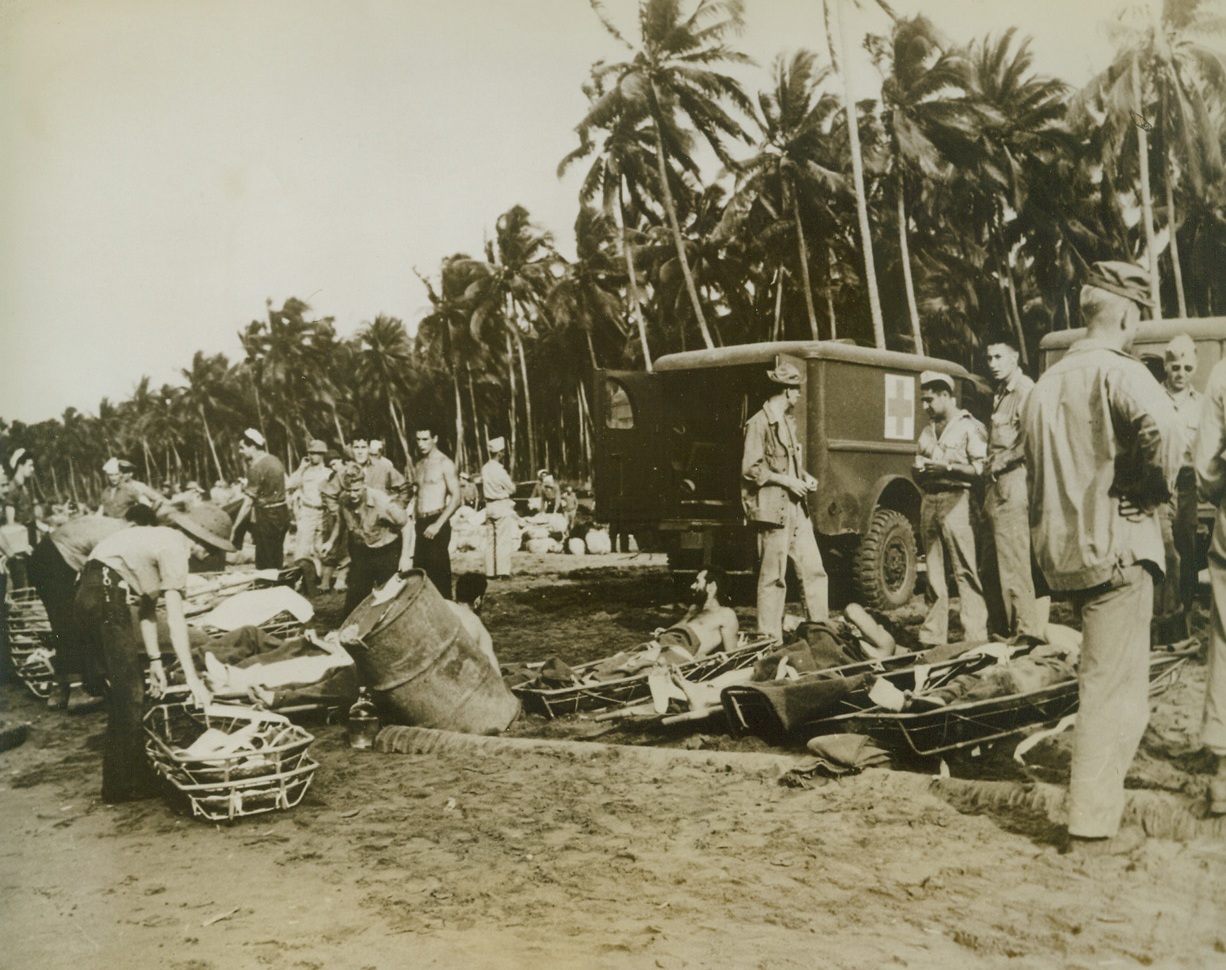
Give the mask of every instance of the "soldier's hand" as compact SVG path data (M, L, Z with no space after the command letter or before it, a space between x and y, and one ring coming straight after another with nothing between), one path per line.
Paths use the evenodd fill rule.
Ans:
M1147 517L1151 513L1142 509L1127 498L1122 497L1119 502L1118 510L1120 515L1130 522L1138 522Z

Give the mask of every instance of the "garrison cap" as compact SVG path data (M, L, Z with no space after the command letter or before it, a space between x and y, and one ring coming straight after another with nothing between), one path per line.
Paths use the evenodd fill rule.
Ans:
M1092 264L1083 285L1092 286L1129 299L1141 306L1152 307L1153 303L1149 294L1149 277L1140 267L1128 262L1116 261L1102 261Z

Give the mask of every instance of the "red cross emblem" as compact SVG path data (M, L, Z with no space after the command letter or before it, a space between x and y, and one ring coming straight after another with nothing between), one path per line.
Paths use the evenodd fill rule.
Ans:
M884 438L894 440L913 440L915 432L915 378L910 375L885 374L885 419Z

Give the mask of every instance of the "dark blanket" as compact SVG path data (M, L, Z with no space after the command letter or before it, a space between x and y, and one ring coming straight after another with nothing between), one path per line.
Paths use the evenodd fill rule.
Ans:
M854 691L866 688L874 675L867 673L845 677L824 675L820 672L804 676L797 680L754 683L726 688L721 696L730 724L744 723L746 730L772 744L779 744L802 727L821 717L838 713L838 705Z

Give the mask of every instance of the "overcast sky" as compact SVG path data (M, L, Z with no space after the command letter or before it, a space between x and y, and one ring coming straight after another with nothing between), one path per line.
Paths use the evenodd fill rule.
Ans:
M575 144L573 129L586 104L579 88L592 61L620 54L584 0L0 0L0 417L31 422L58 415L69 405L93 414L101 398L125 399L143 373L157 384L175 380L196 349L241 357L236 331L291 295L303 298L347 335L381 312L415 322L427 301L412 268L434 274L442 255L479 250L497 215L519 202L571 252L578 174L557 180L556 164ZM1105 21L1121 7L1115 0L894 0L901 13L922 10L958 42L1015 25L1032 37L1037 68L1078 84L1110 62ZM825 49L820 0L748 0L746 30L738 44L762 65L744 76L756 92L774 55L801 46ZM887 31L887 19L867 1L849 20L854 35ZM631 28L635 0L605 0L614 17ZM875 72L861 64L855 80L858 97L874 94Z

